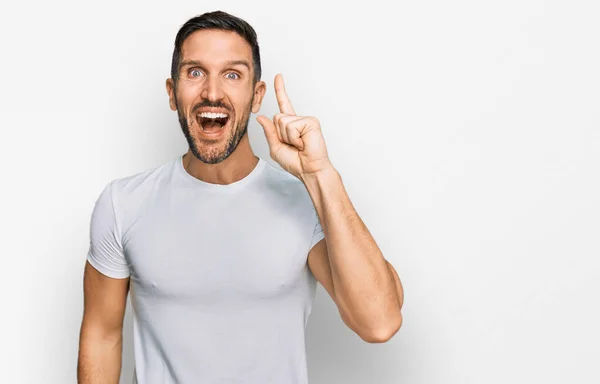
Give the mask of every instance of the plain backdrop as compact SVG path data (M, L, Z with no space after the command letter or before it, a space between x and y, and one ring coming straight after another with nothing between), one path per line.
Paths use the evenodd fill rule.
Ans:
M319 117L333 163L340 172L353 203L389 261L396 267L405 288L404 325L390 342L376 345L364 343L343 324L331 299L320 286L306 334L310 382L316 384L600 383L600 262L600 184L598 168L600 163L600 9L598 1L503 0L399 1L370 0L352 4L329 2L119 1L103 2L31 1L3 3L0 11L1 66L0 161L1 171L0 383L75 383L78 336L82 312L82 275L89 239L89 221L94 203L105 183L162 164L188 149L174 112L169 109L164 83L169 74L174 35L187 18L220 8L248 20L258 32L267 93L261 112L271 117L277 110L273 89L273 76L281 71L297 114ZM122 383L132 382L131 312L127 309ZM263 131L252 115L249 132L254 151L271 163Z

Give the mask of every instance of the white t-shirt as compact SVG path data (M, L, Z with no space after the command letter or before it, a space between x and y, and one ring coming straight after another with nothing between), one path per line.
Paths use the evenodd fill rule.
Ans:
M102 273L113 278L131 278L130 295L134 317L133 325L135 368L134 383L145 384L231 384L235 383L270 384L303 384L308 382L305 346L305 326L312 307L317 282L307 266L308 251L324 236L316 211L305 187L298 179L261 159L249 175L237 182L226 185L206 183L190 175L182 165L182 156L160 166L128 177L112 180L104 189L96 202L91 218L89 262Z

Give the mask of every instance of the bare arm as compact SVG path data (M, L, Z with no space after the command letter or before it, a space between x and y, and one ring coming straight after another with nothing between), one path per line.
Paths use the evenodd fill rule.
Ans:
M121 370L122 344L122 330L127 296L129 289L129 278L119 279L109 278L98 271L87 261L84 273L84 311L80 333L78 363L77 372L78 384L118 384Z
M309 254L308 259L309 268L317 280L325 289L338 307L342 319L347 326L367 342L377 342L388 341L385 339L378 339L365 334L361 335L359 328L354 325L351 318L349 318L343 310L343 303L339 303L334 287L326 240L323 239L313 247ZM386 262L390 275L395 282L395 286L397 291L399 302L398 304L401 310L404 299L404 293L402 284L397 273L391 264L386 259ZM400 320L402 323L402 316Z
M309 254L309 266L317 279L329 293L337 305L344 322L366 342L387 342L399 329L403 322L401 311L404 299L403 287L395 270L383 256L378 246L352 205L343 185L340 175L331 167L318 174L307 175L303 179L316 209L325 234L325 239L315 246Z

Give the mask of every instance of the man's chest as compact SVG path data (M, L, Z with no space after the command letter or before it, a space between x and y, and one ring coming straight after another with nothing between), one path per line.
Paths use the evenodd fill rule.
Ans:
M162 206L148 211L128 228L125 251L130 267L132 279L138 290L152 295L197 300L218 300L246 295L255 298L268 297L284 293L302 282L307 272L306 260L312 233L311 222L306 218L291 214L283 214L274 210L246 207L243 211L216 206L210 209L171 209Z

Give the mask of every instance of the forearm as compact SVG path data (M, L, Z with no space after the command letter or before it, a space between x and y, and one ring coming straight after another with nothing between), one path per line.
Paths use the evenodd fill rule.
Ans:
M110 338L90 335L83 331L80 338L77 374L78 384L118 384L121 371L122 347L122 338L120 335Z
M316 208L326 238L336 303L356 332L368 335L377 335L395 333L400 326L402 319L400 311L403 299L402 288L394 270L384 258L377 244L353 206L343 185L341 177L335 168L331 167L318 174L304 175L302 179Z

